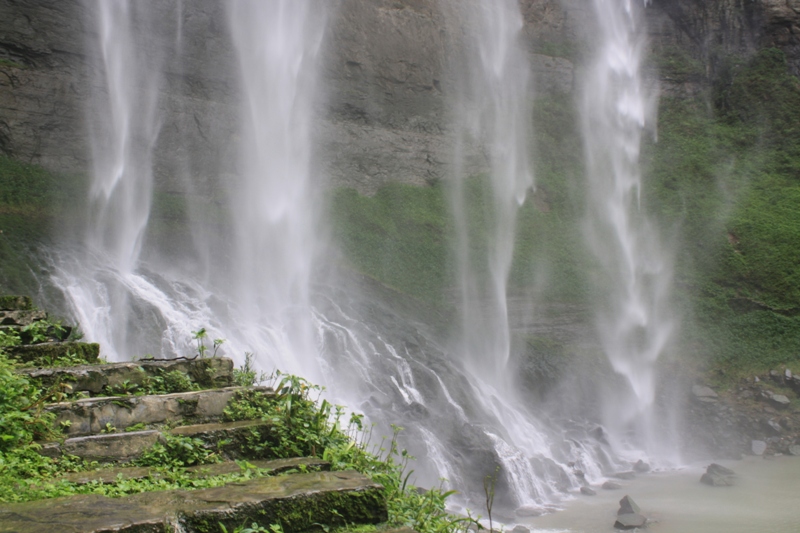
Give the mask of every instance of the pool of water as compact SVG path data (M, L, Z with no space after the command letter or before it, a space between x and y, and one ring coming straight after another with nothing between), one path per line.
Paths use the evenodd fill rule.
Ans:
M800 457L778 457L766 459L759 457L749 457L740 461L719 461L738 474L737 484L732 487L710 487L700 483L699 479L709 463L695 465L675 470L650 473L629 481L622 481L623 489L611 491L598 489L595 497L578 495L564 505L563 511L526 520L520 523L535 533L551 532L578 533L612 532L619 499L627 494L641 507L642 513L652 521L646 530L655 533L800 533ZM513 525L505 527L510 530Z

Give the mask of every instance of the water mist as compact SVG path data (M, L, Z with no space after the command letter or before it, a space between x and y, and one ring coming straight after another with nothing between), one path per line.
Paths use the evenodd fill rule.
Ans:
M597 327L603 348L615 372L625 380L621 385L610 385L603 393L604 421L618 448L643 448L650 453L660 454L657 443L669 449L666 431L657 436L656 425L665 426L664 421L656 422L654 410L657 390L656 361L668 346L674 330L668 300L672 277L672 260L670 252L662 243L658 231L641 207L642 178L639 163L641 139L646 128L652 128L657 92L645 83L641 69L645 43L642 19L643 5L638 5L632 0L594 0L600 32L600 42L585 79L581 107L583 132L585 143L589 201L586 233L589 245L603 268L602 278L597 280L597 286L607 287L597 311Z

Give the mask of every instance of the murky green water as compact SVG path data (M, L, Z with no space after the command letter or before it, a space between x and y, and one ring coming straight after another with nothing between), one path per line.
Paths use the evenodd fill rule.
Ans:
M751 457L741 461L724 461L719 463L734 470L739 476L737 485L733 487L709 487L698 482L707 464L692 466L675 471L650 473L631 481L623 481L623 490L611 491L598 490L597 496L591 497L577 495L575 500L567 503L564 511L528 520L524 525L536 533L542 530L575 533L611 532L620 497L629 494L640 506L644 515L656 523L649 523L647 531L655 533L800 533L800 457L780 457L769 459Z

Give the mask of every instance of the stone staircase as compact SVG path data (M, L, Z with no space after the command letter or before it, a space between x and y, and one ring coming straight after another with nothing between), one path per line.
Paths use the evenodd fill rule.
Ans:
M210 488L153 491L112 498L96 494L80 495L14 504L0 504L0 533L30 533L48 530L77 533L182 531L189 532L231 532L242 526L279 524L285 533L347 525L376 524L388 520L383 487L354 471L329 471L331 465L315 457L276 458L278 443L273 425L260 419L231 420L225 410L239 399L258 397L260 401L276 401L276 393L269 387L235 386L233 361L223 358L190 358L113 363L98 362L99 345L70 341L62 330L38 341L9 349L11 357L27 365L17 371L62 400L42 407L54 416L54 430L64 438L41 443L40 453L53 458L72 456L97 463L95 469L67 474L54 481L80 485L108 485L133 480L156 480L171 475L165 469L132 464L150 450L174 437L190 437L221 461L181 468L181 474L199 480L252 470L252 478ZM0 327L22 331L27 325L47 318L24 297L1 297L0 302ZM85 363L72 366L50 366L51 362L62 358Z

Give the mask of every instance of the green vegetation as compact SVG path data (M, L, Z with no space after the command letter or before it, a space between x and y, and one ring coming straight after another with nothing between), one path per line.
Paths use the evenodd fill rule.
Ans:
M713 109L707 109L702 102L662 99L658 143L644 148L650 179L646 200L667 226L678 227L680 243L676 276L679 300L683 303L686 322L682 349L689 358L725 372L731 379L746 372L760 372L782 364L796 368L800 362L800 244L800 136L800 83L788 73L783 53L767 48L746 62L729 61L712 93Z
M200 439L168 435L136 461L134 465L151 468L149 476L129 479L121 474L112 482L99 480L80 483L69 481L64 474L101 469L108 466L67 456L52 458L39 455L37 441L58 439L52 428L53 417L42 410L43 404L55 400L50 391L43 391L24 377L14 373L15 366L0 349L0 502L18 502L78 494L99 494L116 497L143 492L177 489L196 489L220 486L270 474L243 461L239 462L240 471L228 474L203 476L188 468L221 461L221 453ZM449 493L434 489L421 493L409 484L408 455L397 448L397 429L387 448L380 444L369 451L371 432L363 427L361 415L351 415L347 428L340 426L343 409L318 398L321 389L296 376L275 373L275 397L251 392L230 405L226 413L231 420L260 419L270 422L275 434L273 439L247 439L245 452L250 456L279 457L316 456L330 462L334 470L358 470L384 486L389 510L389 521L384 527L410 526L421 533L452 532L463 529L475 520L454 517L445 513L444 506ZM250 525L249 531L277 531L281 525L255 524ZM249 375L251 385L257 378L251 369L239 375L242 382ZM0 341L12 345L16 342L3 335Z
M433 302L438 301L453 272L449 262L449 246L448 237L452 232L445 193L442 186L437 184L430 187L416 187L399 184L391 184L382 189L373 197L360 196L354 189L340 189L335 191L332 198L332 212L334 232L347 258L359 270L402 292Z

